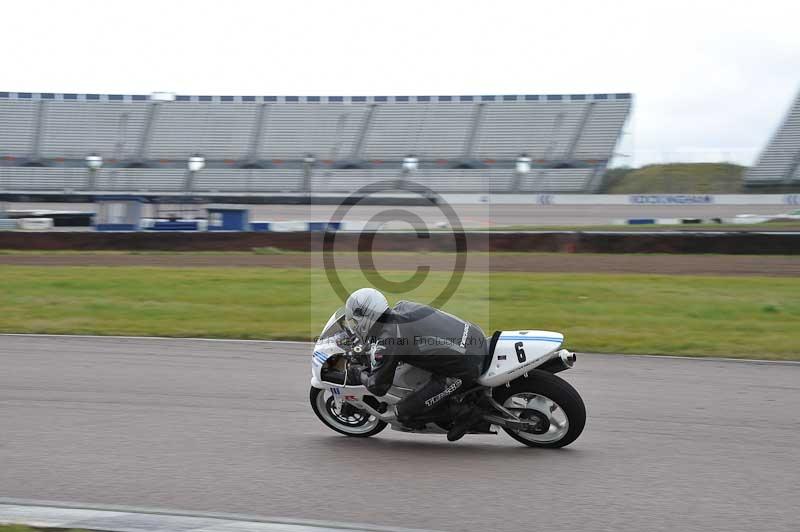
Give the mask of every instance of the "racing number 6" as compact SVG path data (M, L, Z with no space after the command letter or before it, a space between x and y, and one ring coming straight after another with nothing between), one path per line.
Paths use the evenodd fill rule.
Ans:
M525 362L526 358L526 356L525 352L523 348L523 342L517 342L514 346L518 360L520 363Z

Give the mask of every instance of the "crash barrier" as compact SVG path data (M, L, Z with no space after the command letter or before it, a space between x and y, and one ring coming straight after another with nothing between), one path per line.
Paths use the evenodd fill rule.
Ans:
M294 232L343 231L360 230L364 225L357 222L316 222L294 221L278 221L274 222L264 221L255 221L250 224L250 231L271 232Z
M58 225L54 219L55 218L40 216L35 217L18 217L0 218L0 230L23 230L40 231L49 230Z
M335 239L336 251L429 251L452 252L459 250L459 239L449 232L434 232L422 236L412 232L285 232L281 231L259 232L176 232L71 232L65 233L43 232L34 233L0 232L0 249L43 250L143 250L166 251L246 251L267 247L296 251L323 251L325 237ZM735 254L800 254L800 232L726 232L718 231L604 232L553 231L549 232L467 232L461 242L470 251L629 253L704 253Z
M39 231L53 229L54 225L52 218L22 218L17 220L18 229L27 230Z
M701 224L753 224L762 223L770 217L727 218L716 218L633 218L617 220L613 223L620 225L678 225Z
M132 224L96 224L95 229L102 232L135 231L139 230L154 231L235 231L237 229L227 229L224 224L217 225L203 219L193 220L168 220L142 219L139 226ZM350 221L344 222L308 221L254 221L247 224L245 230L261 232L306 232L329 231L361 231L367 222Z
M8 210L6 213L8 218L17 220L21 218L49 218L53 220L54 227L87 227L92 225L93 212L69 211L61 211L46 209L31 209L29 210Z

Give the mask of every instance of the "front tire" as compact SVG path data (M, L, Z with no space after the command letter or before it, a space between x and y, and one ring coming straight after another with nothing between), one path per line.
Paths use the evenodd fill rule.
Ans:
M542 431L530 432L508 429L503 429L509 436L530 447L547 448L559 448L568 445L579 437L585 426L586 414L585 406L579 394L568 382L553 374L540 370L531 370L526 378L519 378L511 382L510 387L502 386L493 389L493 399L522 418L541 420Z
M358 410L351 406L352 412L344 413L337 410L330 391L326 389L322 389L311 387L309 396L312 409L318 418L327 426L338 433L353 437L369 437L379 433L386 428L387 423L364 411ZM377 407L377 404L369 404L373 407ZM367 397L365 401L371 399Z

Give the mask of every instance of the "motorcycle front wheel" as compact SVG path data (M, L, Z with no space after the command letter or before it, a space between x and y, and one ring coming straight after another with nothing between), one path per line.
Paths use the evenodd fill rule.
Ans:
M345 435L355 437L369 437L379 433L386 428L387 423L363 410L358 409L344 402L341 408L337 407L330 390L311 387L310 392L310 403L315 414L323 423L333 430ZM370 403L374 408L379 405ZM365 402L373 398L366 397Z
M568 383L556 375L540 370L531 370L526 378L519 378L512 382L510 387L503 386L495 388L492 393L493 399L522 419L537 422L537 430L523 431L503 428L505 432L514 439L530 447L549 448L558 448L566 446L579 437L585 425L586 415L585 405L577 391Z

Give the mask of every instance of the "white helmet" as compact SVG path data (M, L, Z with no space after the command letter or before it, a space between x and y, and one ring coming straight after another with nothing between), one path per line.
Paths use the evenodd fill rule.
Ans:
M388 301L382 293L375 289L371 288L362 288L352 293L348 298L345 304L345 323L362 341L366 341L369 332L383 313L389 309Z

